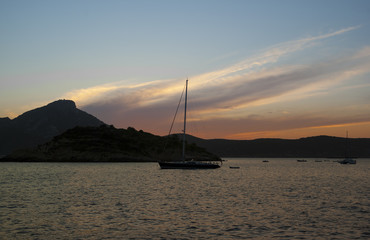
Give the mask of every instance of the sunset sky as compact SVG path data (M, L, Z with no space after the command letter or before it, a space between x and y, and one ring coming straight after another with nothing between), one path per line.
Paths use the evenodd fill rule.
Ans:
M188 133L203 138L249 139L264 138L297 138L310 136L325 135L345 137L347 129L351 137L370 137L370 0L358 0L256 1L216 0L175 1L73 0L51 1L43 0L0 0L0 116L13 118L24 112L59 99L73 99L79 108L118 128L132 127L160 135L167 134L186 79L189 78L189 92ZM181 132L181 114L173 132Z

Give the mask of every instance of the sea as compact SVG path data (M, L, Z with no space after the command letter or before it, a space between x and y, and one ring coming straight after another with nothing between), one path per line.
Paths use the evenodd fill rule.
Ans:
M206 170L163 170L155 163L0 163L0 239L370 239L370 159L357 159L357 165L341 165L333 159L307 159L307 162L298 162L294 159L227 158L220 169Z

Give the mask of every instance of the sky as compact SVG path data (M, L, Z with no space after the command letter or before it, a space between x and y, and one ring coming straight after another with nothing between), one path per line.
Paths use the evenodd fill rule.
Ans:
M257 0L200 0L176 1L74 0L53 1L41 0L0 0L0 117L14 118L26 111L42 106L59 99L70 99L76 102L77 107L118 128L132 127L159 135L167 135L186 80L189 79L187 133L206 139L218 138L231 139L282 138L291 139L321 135L345 137L347 130L351 138L370 138L370 0L283 0L277 1ZM182 111L177 118L173 132L182 132Z

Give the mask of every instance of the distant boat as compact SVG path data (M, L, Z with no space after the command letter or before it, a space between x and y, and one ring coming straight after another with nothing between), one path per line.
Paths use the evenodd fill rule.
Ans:
M338 161L338 163L343 164L356 164L356 160L352 158L345 158L345 159Z
M269 162L269 160L264 160L261 162Z
M307 162L307 160L303 159L297 159L297 162Z
M219 168L222 166L216 162L206 161L187 160L185 156L185 149L186 141L185 143L186 133L186 120L187 102L188 80L187 78L186 82L185 93L184 118L184 122L183 137L182 155L182 159L179 161L159 161L158 163L161 169L214 169ZM221 163L222 165L222 161L220 161Z
M344 164L356 164L356 160L350 157L349 156L349 147L348 132L347 130L346 137L346 144L345 159L337 161L339 162L337 163Z
M229 166L230 169L240 169L240 167L238 166Z

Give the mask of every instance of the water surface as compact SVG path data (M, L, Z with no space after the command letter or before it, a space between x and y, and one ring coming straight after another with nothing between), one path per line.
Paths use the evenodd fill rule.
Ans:
M208 170L161 170L156 163L0 163L0 239L195 239L370 239L370 159L358 159L357 165L342 165L325 159L321 162L315 162L313 158L304 163L299 163L294 159L268 159L269 163L263 163L261 159L228 159L220 169ZM229 166L239 166L241 169L230 169Z

